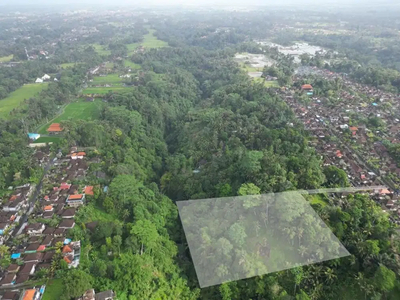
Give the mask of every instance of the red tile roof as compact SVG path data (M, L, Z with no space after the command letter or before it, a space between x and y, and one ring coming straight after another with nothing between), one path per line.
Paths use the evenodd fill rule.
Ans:
M47 130L49 132L60 132L64 129L61 128L59 123L55 123L51 124Z
M84 192L86 194L91 195L95 194L93 192L93 186L86 186Z
M68 198L68 200L79 200L83 198L83 194L73 194L75 195L70 195Z
M309 84L304 84L304 86L303 84L301 88L304 89L312 89L312 86Z
M63 259L69 264L71 263L71 261L66 255Z
M73 250L67 245L65 245L63 249L63 253L71 253Z

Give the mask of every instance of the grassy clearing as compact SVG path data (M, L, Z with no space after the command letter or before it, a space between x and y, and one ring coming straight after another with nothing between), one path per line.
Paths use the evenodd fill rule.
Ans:
M51 136L53 137L48 136L50 137L41 137L33 142L34 143L55 143L59 141L63 137Z
M113 87L90 87L82 91L83 94L106 94L110 91L118 92L121 91L128 90L129 88L130 87L115 86Z
M126 67L130 67L132 69L139 69L141 68L140 65L137 64L129 60L124 60L124 66Z
M11 55L7 56L0 57L0 63L12 61L13 57L12 53Z
M168 43L164 41L158 39L154 34L155 30L154 29L150 29L148 34L146 34L143 38L142 46L148 48L157 48L164 47L168 46Z
M265 87L269 88L270 87L279 87L279 85L277 81L265 81L265 79L260 77L255 77L257 78L252 78L254 82L261 83L263 83Z
M82 100L77 102L73 102L69 104L65 107L64 112L54 119L40 128L39 131L40 134L47 134L47 128L53 123L59 123L63 121L72 119L73 120L93 120L99 118L100 114L101 104L101 100L96 100L93 102L87 102Z
M315 194L317 195L312 195L309 200L311 204L319 204L323 207L325 207L328 203L325 201L323 196L319 194Z
M24 100L34 97L36 95L45 88L47 87L48 83L44 83L40 84L27 84L18 89L10 94L7 98L0 100L0 118L7 119L11 116L8 114L15 108L19 107Z
M62 295L63 291L63 286L62 279L53 279L46 285L46 289L43 296L42 300L49 300L60 299Z
M93 83L117 83L122 81L118 74L108 74L110 75L99 77L94 77L93 79Z
M61 66L60 67L63 69L65 69L74 67L77 63L64 63L59 65Z
M110 55L111 53L111 51L106 49L105 50L105 46L98 44L91 44L91 45L96 51L99 55Z

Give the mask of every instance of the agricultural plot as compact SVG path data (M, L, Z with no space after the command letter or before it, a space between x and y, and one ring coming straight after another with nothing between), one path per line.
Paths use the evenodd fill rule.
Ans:
M61 138L62 137L53 136L55 137L48 136L44 136L46 137L41 137L33 142L34 144L47 143L53 143L58 142Z
M7 119L9 118L9 115L12 110L20 106L22 102L26 99L32 98L45 88L47 87L48 83L44 83L40 84L27 84L18 89L10 94L6 99L0 100L0 118Z
M140 44L144 47L149 48L157 48L164 47L168 46L168 43L164 41L158 39L154 34L155 30L154 29L150 29L148 34L146 34L143 38L143 42Z
M111 51L106 49L104 45L96 44L91 44L92 48L93 46L94 48L99 55L104 55L104 56L112 54L111 53Z
M12 60L13 59L13 55L8 55L10 56L6 56L0 57L0 63L8 62Z
M87 102L83 100L71 103L66 106L63 113L40 128L39 131L40 134L47 134L47 128L53 123L59 123L66 120L93 120L98 118L100 114L101 106L101 100L97 100L93 102Z
M141 68L140 65L137 64L129 60L124 60L124 66L126 67L130 67L132 69L139 69Z
M106 76L102 76L94 77L93 80L93 84L109 84L118 83L122 82L122 80L119 76L118 74L110 74Z
M71 68L75 66L77 64L75 63L64 63L59 66L63 69Z
M82 91L82 94L86 95L89 94L106 94L111 91L112 92L118 92L126 90L130 89L128 88L130 87L117 86L113 86L111 87L89 87Z

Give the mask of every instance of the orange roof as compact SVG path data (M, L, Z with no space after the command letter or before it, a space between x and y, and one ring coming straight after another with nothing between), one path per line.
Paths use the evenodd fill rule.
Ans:
M77 155L80 156L84 156L87 154L84 152L78 152Z
M72 249L67 245L65 245L63 249L63 253L68 253L72 252Z
M301 88L304 89L312 89L312 86L309 84L304 84L304 86L303 84Z
M68 199L69 200L78 200L82 198L83 198L83 194L77 194L73 195L70 195Z
M71 262L71 260L67 257L66 256L63 258L69 265Z
M14 201L17 197L17 195L12 195L9 200L10 201Z
M357 131L358 129L358 128L354 126L349 128L351 131Z
M52 124L51 124L47 130L47 131L52 132L58 132L63 130L60 125L59 123L54 123Z
M84 192L86 194L91 195L95 194L93 192L93 186L86 186Z
M50 205L44 207L44 211L51 211L53 207Z
M28 289L30 290L26 290L24 295L23 300L33 300L34 298L35 292L36 294L36 289Z

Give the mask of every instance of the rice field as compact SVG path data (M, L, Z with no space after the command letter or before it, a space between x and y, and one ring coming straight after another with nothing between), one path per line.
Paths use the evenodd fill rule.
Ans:
M120 76L117 74L109 74L106 76L98 76L93 78L93 84L99 83L104 84L102 83L106 84L109 83L109 84L122 82L122 79L118 77Z
M124 66L126 67L130 67L132 69L139 69L141 68L140 65L137 64L129 60L124 60Z
M0 63L12 61L13 57L12 53L11 55L7 56L0 57Z
M39 128L38 133L43 134L47 134L47 128L53 123L59 123L66 120L93 120L99 118L101 109L101 104L102 104L101 100L96 100L92 102L88 102L82 99L78 100L80 101L70 103L65 107L63 113L57 117Z
M148 34L146 34L143 38L143 42L140 44L144 47L149 48L157 48L164 47L168 46L168 43L164 41L158 39L154 34L155 30L154 29L150 29Z
M26 99L32 98L48 86L48 83L43 83L41 84L27 84L23 86L15 91L9 94L9 96L4 99L0 100L0 118L7 119L10 117L10 112L14 109L20 106L24 101Z
M104 45L96 44L91 44L91 45L96 51L99 55L105 55L103 56L110 55L111 53L111 51L106 49Z
M79 63L62 63L64 64L60 64L60 67L63 69L71 68L78 64L81 64Z
M106 94L111 91L114 92L118 92L126 90L129 90L129 87L117 86L113 86L111 87L91 87L87 88L84 90L82 92L83 95L92 94Z

